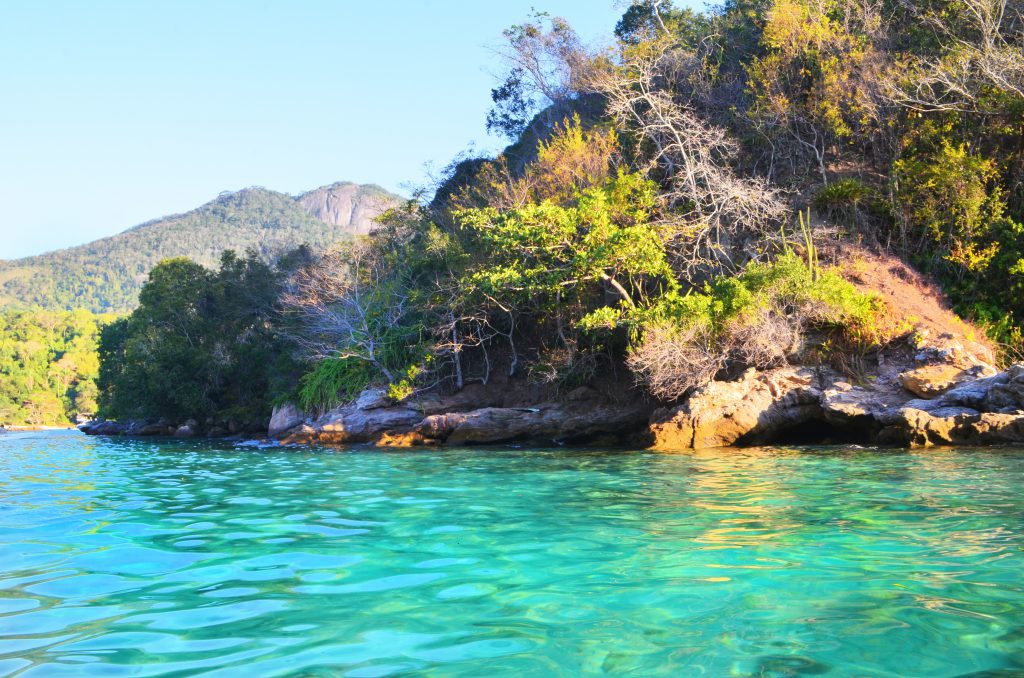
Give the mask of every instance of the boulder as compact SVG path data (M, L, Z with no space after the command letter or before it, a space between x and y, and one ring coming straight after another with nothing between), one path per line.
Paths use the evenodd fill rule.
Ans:
M355 401L355 408L359 410L368 410L379 409L387 407L393 403L386 390L377 388L375 389L368 389L362 392Z
M1011 367L1000 376L1005 377L992 384L985 395L984 406L987 411L1010 414L1024 410L1024 365L1017 364Z
M417 407L404 403L384 405L382 392L366 392L356 401L334 409L313 422L299 424L274 434L286 443L352 444L372 443L380 447L406 447L443 444L458 445L526 440L544 444L582 441L600 437L622 441L644 427L653 406L639 398L625 405L610 404L591 389L577 390L563 403L543 403L533 407L478 407L468 407L473 400L460 395L441 397L428 401L428 414L419 407L426 401L415 400ZM438 413L434 408L445 407L461 409L445 409Z
M280 438L282 443L287 444L312 444L316 442L318 432L315 427L307 423L302 423L297 426L277 436Z
M683 404L670 411L662 411L651 420L652 448L665 450L730 446L768 442L788 428L818 420L862 440L917 447L937 445L986 445L1024 442L1024 364L990 376L992 369L984 365L936 369L931 366L879 376L856 386L827 370L782 368L766 372L747 371L738 381L713 383L694 392ZM915 392L933 397L909 397Z
M916 409L928 412L949 407L965 407L982 412L992 411L993 399L989 394L1005 394L1002 388L1008 385L1010 378L1010 370L993 375L962 382L940 396L930 399L912 399L905 402L902 407Z
M289 428L274 427L270 434L286 443L301 444L307 443L340 444L365 443L372 442L385 433L403 433L408 431L423 418L419 411L404 406L360 408L358 401L343 405L326 413L315 421L307 423L300 419Z
M276 437L297 426L303 422L306 418L305 412L292 403L286 403L286 404L274 407L272 413L268 428L268 435L272 437Z
M167 427L158 422L142 425L133 435L144 436L156 436L165 434L167 430Z
M95 420L91 420L80 424L77 427L78 430L87 435L96 435L95 431L98 429L100 422Z
M878 422L883 421L899 410L907 400L907 393L898 385L885 380L867 385L852 385L846 381L838 380L822 390L821 403L823 420L832 426L870 431L875 427Z
M317 440L322 443L333 444L342 444L371 442L384 432L405 432L422 419L421 413L407 407L395 407L364 410L353 404L332 411L316 422Z
M819 376L812 370L787 367L761 373L750 369L738 380L730 382L714 382L694 392L684 404L672 410L656 413L650 424L653 441L650 447L659 450L701 449L755 443L768 440L780 431L805 423L822 419L821 391L816 385Z
M196 428L188 423L186 423L176 428L173 435L178 438L193 438L196 434Z
M941 333L933 337L928 330L918 328L917 339L914 349L915 353L913 357L916 363L924 365L942 364L954 366L963 369L980 368L986 372L983 376L988 376L996 371L991 367L995 362L995 355L989 346L973 341L964 341L963 337L959 338L950 333Z
M970 421L964 442L968 444L996 445L1001 444L1015 444L1024 442L1024 415L1020 414L990 413L981 413L977 419Z
M971 375L968 370L961 369L957 366L945 364L923 366L899 374L899 381L905 389L922 398L929 399L937 397L944 394L961 382L969 379Z
M880 427L878 442L921 447L937 445L986 445L1024 442L1024 365L1015 365L1003 372L994 374L985 366L977 366L965 370L966 378L936 397L911 399L885 413L875 412L874 417Z
M101 435L105 436L124 435L128 427L128 424L110 420L100 420L88 422L78 427L82 432L88 435Z
M650 415L650 406L638 401L624 405L590 402L584 408L565 403L544 403L528 408L509 408L487 407L469 411L431 415L423 419L413 430L425 439L442 442L446 445L460 445L528 441L544 444L562 444L569 441L582 441L611 434L621 441L644 426Z
M941 408L928 412L912 408L906 408L901 411L899 420L881 432L883 442L905 445L912 447L924 447L950 445L989 445L1019 443L1024 441L1024 415L1015 415L996 413L980 413L969 408Z

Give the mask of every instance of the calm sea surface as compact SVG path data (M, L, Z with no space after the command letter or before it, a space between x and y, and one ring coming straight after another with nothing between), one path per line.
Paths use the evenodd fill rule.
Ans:
M921 452L840 449L735 451L685 455L482 449L398 453L234 449L202 442L108 441L61 431L0 436L0 675L36 676L263 675L327 676L442 675L901 676L1024 676L1024 450Z

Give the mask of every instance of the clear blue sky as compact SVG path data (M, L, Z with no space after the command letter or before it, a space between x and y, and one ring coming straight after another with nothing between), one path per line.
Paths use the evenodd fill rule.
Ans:
M472 141L481 149L498 148L500 140L487 135L484 126L490 90L503 67L494 52L504 28L525 19L533 6L568 19L586 41L607 41L626 3L621 0L416 0L385 2L339 0L241 1L81 1L11 0L0 7L0 258L12 258L90 241L155 217L191 209L225 191L256 184L293 194L339 180L377 183L396 192L424 181L424 162L442 166Z

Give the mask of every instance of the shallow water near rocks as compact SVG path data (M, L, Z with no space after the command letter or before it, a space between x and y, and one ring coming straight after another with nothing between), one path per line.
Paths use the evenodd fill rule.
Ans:
M209 443L103 440L70 432L11 433L0 436L0 675L442 675L907 676L1024 675L1024 450L908 452L841 448L769 449L676 455L562 450L490 449L411 452L244 450Z

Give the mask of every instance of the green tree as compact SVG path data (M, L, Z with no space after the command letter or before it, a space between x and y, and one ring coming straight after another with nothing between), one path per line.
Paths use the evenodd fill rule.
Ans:
M96 349L100 325L110 318L94 315L87 311L66 312L33 309L0 312L0 420L16 423L45 424L66 424L78 414L91 414L95 412L95 381L98 371Z
M292 363L272 321L281 281L278 273L250 252L243 258L228 250L222 255L219 269L215 272L184 258L164 260L153 269L139 296L140 305L131 315L104 328L100 342L100 404L104 415L121 418L146 417L204 418L209 417L253 423L267 418L276 389L285 382Z

